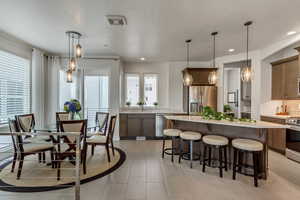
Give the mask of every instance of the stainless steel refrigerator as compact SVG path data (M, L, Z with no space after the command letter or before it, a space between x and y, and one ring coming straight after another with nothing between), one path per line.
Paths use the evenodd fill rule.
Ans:
M207 106L211 107L215 110L217 110L217 87L215 86L190 86L187 90L189 97L186 101L189 101L189 113L191 114L195 113L202 112L203 108L203 107Z

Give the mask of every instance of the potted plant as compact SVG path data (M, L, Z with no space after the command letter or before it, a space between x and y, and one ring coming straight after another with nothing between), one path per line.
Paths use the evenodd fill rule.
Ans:
M226 106L225 104L223 109L225 113L231 112L232 110L230 106L230 105L227 104Z
M154 102L153 104L156 108L158 106L158 102Z
M126 104L127 107L130 107L131 103L130 101L127 101Z
M143 101L139 101L138 103L137 101L137 106L138 104L141 108L143 112L144 105L147 104Z
M66 101L64 104L64 111L68 112L69 114L69 119L72 120L77 120L81 118L79 113L81 110L81 105L79 101L75 99L71 99L70 101Z

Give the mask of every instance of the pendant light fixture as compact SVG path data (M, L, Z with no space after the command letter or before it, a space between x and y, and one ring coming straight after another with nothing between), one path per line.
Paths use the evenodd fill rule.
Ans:
M81 58L82 56L82 48L80 44L80 37L78 40L77 46L76 44L75 50L76 58Z
M183 72L183 82L184 86L189 86L191 85L193 81L193 77L192 76L188 71L186 68ZM190 44L192 40L190 39L189 39L184 42L186 42L187 52L187 67L186 65L187 69L189 66L189 52Z
M246 53L246 66L242 68L241 75L241 79L243 82L247 82L251 81L252 77L252 73L251 68L249 61L249 27L252 23L252 21L249 21L245 23L244 26L246 26L247 32L247 39L246 44L247 42Z
M67 83L72 83L72 72L73 71L69 70L67 72Z
M208 78L208 79L209 84L213 84L212 85L216 84L217 80L217 74L216 70L214 70L210 72ZM215 42L215 38L218 33L219 32L215 32L211 33L211 34L213 38L213 63L212 68L216 68L215 61L216 54L215 45L216 47Z
M80 44L80 37L82 36L79 32L73 31L67 31L66 34L68 38L68 58L67 77L67 82L70 83L72 82L72 72L76 71L77 65L77 59L81 58L82 56L82 48ZM76 47L75 45L76 43Z

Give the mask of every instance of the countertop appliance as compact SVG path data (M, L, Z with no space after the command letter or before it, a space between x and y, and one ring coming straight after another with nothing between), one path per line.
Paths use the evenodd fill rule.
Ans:
M300 163L300 118L291 117L293 118L288 118L285 123L291 126L286 130L286 156L290 159L296 161Z
M203 108L203 107L208 106L212 107L213 109L217 110L217 87L215 86L190 86L189 93L189 107L190 113L193 113L202 112Z

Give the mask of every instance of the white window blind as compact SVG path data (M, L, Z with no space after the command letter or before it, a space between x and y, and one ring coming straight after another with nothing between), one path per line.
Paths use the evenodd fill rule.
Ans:
M156 74L145 74L144 77L144 97L146 105L147 106L154 106L154 103L157 103L158 99L158 75Z
M13 119L15 115L30 113L31 109L31 105L30 102L31 98L31 94L30 67L30 62L29 60L0 50L0 124L4 124L8 122L8 117Z
M132 106L136 106L137 104L140 100L140 78L139 74L126 74L126 101L131 103Z

